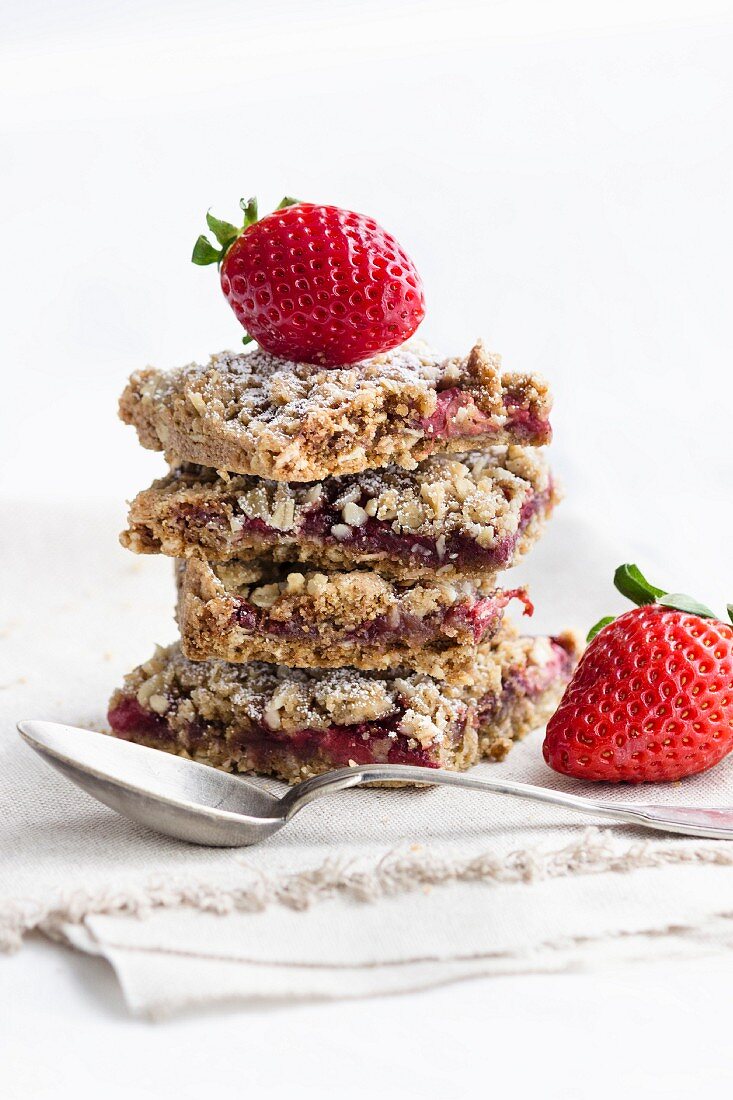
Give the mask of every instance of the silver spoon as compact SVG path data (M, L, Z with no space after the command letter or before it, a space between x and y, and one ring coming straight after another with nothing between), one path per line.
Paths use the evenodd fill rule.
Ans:
M250 781L168 753L63 724L33 720L19 722L18 729L25 742L66 777L112 809L160 833L194 843L212 846L233 847L257 844L283 827L298 811L317 797L376 782L393 781L451 786L522 797L570 808L584 813L667 832L721 839L733 839L733 809L697 808L615 803L525 784L404 765L364 765L337 770L306 780L279 798Z

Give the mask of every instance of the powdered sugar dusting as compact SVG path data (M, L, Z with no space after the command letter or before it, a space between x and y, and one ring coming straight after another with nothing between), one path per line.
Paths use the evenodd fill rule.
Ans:
M512 442L544 443L549 437L548 417L551 404L545 383L537 376L501 374L500 360L477 345L465 359L445 359L427 349L404 346L349 368L326 370L278 359L260 350L247 354L220 352L205 366L193 364L168 372L149 369L134 373L120 401L121 418L136 427L143 446L164 450L172 462L198 462L205 466L286 481L308 481L392 464L409 469L435 450L462 450L472 435L481 436L481 444ZM456 424L438 425L435 419L439 391L449 388L458 395L465 431Z

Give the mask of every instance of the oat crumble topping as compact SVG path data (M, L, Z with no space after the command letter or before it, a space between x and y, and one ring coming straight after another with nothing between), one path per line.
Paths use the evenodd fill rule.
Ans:
M259 349L250 353L221 352L205 366L193 364L167 372L150 368L133 373L119 403L123 421L136 427L142 446L163 451L174 466L186 462L284 481L306 482L392 464L410 469L434 451L464 451L474 444L515 443L543 444L549 441L550 398L545 382L537 376L501 372L500 358L485 351L479 342L465 358L443 358L428 349L406 345L352 367L328 370L275 358Z
M507 567L535 540L559 496L542 450L510 445L462 454L431 456L410 472L394 467L302 485L227 473L226 477L206 467L189 465L172 471L136 497L130 508L128 529L121 535L122 544L137 552L160 552L179 557L198 555L214 560L253 558L265 551L281 559L336 566L365 563L382 572L407 578L434 574L438 568L448 573L486 573L487 562L468 563L457 560L453 540L468 540L481 550L504 553L496 568ZM406 540L412 536L433 541L435 561L421 561ZM375 548L369 538L378 529L383 546ZM389 534L403 540L390 549ZM326 527L317 518L328 513Z
M476 644L491 637L501 624L506 604L516 595L526 602L524 592L496 590L491 577L475 582L460 579L397 583L367 569L324 573L271 562L231 562L217 564L193 559L178 564L179 594L177 614L184 656L196 661L217 658L233 662L264 660L293 667L315 668L349 666L377 670L402 666L454 681L472 678Z
M326 622L347 630L397 610L423 619L442 609L450 608L461 602L472 602L495 591L492 576L478 581L437 579L431 583L409 582L400 583L383 577L369 569L324 573L312 570L302 570L287 564L264 561L212 563L193 559L179 564L180 583L183 589L195 590L202 599L220 596L236 597L268 611L270 620L287 623L296 616L310 622Z
M499 759L513 742L548 716L555 705L577 657L578 643L568 635L553 641L522 636L507 622L493 642L478 646L473 684L460 686L440 684L424 674L407 672L369 673L346 668L324 671L290 669L257 662L241 666L216 660L196 664L184 658L179 645L157 650L152 658L129 674L110 702L110 720L118 736L124 736L232 771L263 770L294 782L338 765L317 740L304 757L296 748L303 731L326 738L330 730L354 728L378 753L386 753L398 738L432 766L469 767L481 754ZM122 729L121 712L132 703L140 715ZM262 756L262 735L268 748ZM154 723L145 727L147 713Z

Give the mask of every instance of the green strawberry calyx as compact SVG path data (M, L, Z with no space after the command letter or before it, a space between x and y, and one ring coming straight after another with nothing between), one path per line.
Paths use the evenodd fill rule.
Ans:
M209 212L205 215L208 228L218 244L218 248L204 235L200 235L195 243L191 258L194 264L205 266L216 263L219 267L231 245L249 228L258 221L258 205L256 198L240 199L240 206L244 215L242 227L238 227L228 222L218 219ZM297 204L299 200L286 195L275 209L279 210Z
M656 604L662 607L678 610L704 618L720 619L713 610L686 594L677 592L670 593L654 586L648 581L635 564L627 563L619 566L614 573L614 585L619 592L637 606ZM615 620L616 616L605 616L592 626L586 638L589 643L601 631ZM733 604L727 604L728 619L733 623Z
M220 266L233 243L248 229L258 221L258 203L255 196L248 199L240 198L240 207L243 213L243 225L239 227L217 218L208 211L206 215L207 225L219 247L218 248L203 234L198 237L193 248L191 259L194 264L201 266L207 266L215 263ZM297 204L301 201L286 195L275 209L280 210ZM252 337L245 332L242 341L245 345L252 342Z

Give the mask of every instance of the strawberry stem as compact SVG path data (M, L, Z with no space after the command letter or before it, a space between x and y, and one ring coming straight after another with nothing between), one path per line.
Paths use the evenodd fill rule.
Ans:
M206 215L206 219L207 225L221 247L225 248L235 240L240 231L237 227L225 221L218 219L209 212Z
M219 263L221 256L221 250L215 249L211 243L204 235L200 235L197 240L194 246L191 259L193 263L201 266L205 266L214 263Z
M244 214L244 226L245 228L257 222L258 218L258 202L255 196L247 200L241 198L240 205Z
M657 601L660 605L692 614L696 615L703 618L718 618L715 612L706 606L700 603L693 598L683 593L672 593L661 596Z
M605 616L592 626L586 637L586 641L589 642L606 626L615 621L615 616Z
M191 259L194 264L201 266L207 266L215 263L220 266L230 247L247 229L258 221L258 203L255 197L247 199L242 198L239 205L243 212L244 218L242 226L238 227L228 222L218 219L207 211L206 218L207 225L220 247L217 249L205 235L199 236L194 246ZM297 204L299 200L285 196L276 209L278 210Z
M620 566L616 569L614 576L614 584L619 592L638 606L654 603L660 597L666 595L664 591L652 585L643 575L636 565L628 563Z
M617 567L614 576L614 584L619 592L638 606L653 604L695 615L701 618L719 619L715 612L695 599L683 593L668 593L652 585L644 576L635 564L627 563ZM590 642L601 630L615 620L615 616L605 616L589 630L586 641ZM728 616L733 624L733 604L728 604L727 608Z

